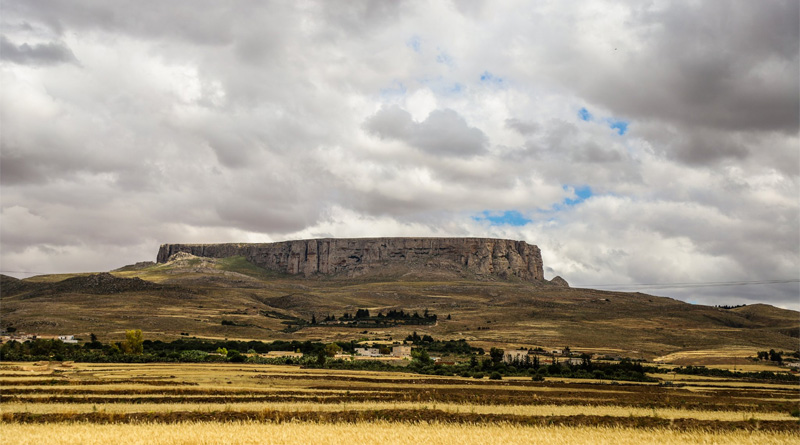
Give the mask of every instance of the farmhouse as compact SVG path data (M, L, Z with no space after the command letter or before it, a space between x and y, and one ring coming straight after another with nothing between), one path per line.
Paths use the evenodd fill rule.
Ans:
M406 358L411 356L411 346L395 345L392 348L391 356L395 357Z
M56 338L61 341L65 343L75 344L79 342L74 338L74 335L60 335Z
M379 349L377 348L355 348L354 350L356 355L370 357L378 357L382 356Z
M504 352L503 359L504 363L524 362L528 359L529 355L529 351L526 349L518 349L514 350L508 350Z
M299 352L285 351L270 351L266 354L268 358L287 357L294 357L298 358L303 356L303 354Z

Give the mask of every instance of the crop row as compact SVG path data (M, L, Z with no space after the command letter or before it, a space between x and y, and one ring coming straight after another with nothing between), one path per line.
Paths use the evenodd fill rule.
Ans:
M118 413L95 412L87 413L54 413L44 414L22 413L2 413L2 421L10 423L67 423L76 422L99 423L147 423L217 422L250 421L275 423L296 422L344 423L385 421L392 422L430 422L475 424L496 423L531 426L584 426L654 428L667 428L680 431L701 429L707 431L748 430L797 432L797 422L792 420L786 421L755 420L729 421L690 419L667 419L659 417L641 417L633 416L621 417L580 415L558 416L528 416L508 414L492 414L460 413L429 409L425 410L390 409L363 411L358 410L336 411L284 411L267 409L256 411L197 411Z

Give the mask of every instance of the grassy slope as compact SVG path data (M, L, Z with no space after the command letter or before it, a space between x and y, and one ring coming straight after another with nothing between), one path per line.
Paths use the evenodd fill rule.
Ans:
M676 351L738 347L745 352L771 348L791 350L798 340L790 335L798 329L798 313L761 305L730 310L688 304L671 299L642 294L553 287L518 282L454 281L385 281L321 279L305 280L265 271L238 257L218 260L194 259L112 272L116 277L134 277L171 286L169 291L141 291L101 295L76 292L45 295L3 292L0 312L4 325L13 325L24 331L46 334L97 334L103 339L121 338L125 329L142 328L149 338L174 338L184 331L194 336L249 339L402 339L413 330L440 338L464 338L486 348L498 344L505 347L530 346L563 347L646 357L662 356ZM364 307L374 311L393 308L422 312L426 307L441 317L438 326L398 327L380 330L333 327L309 327L288 335L280 317L263 315L264 311L310 319L313 312L318 318ZM32 277L23 283L53 283L71 275ZM234 321L241 326L222 326L222 319ZM450 313L453 320L443 320Z

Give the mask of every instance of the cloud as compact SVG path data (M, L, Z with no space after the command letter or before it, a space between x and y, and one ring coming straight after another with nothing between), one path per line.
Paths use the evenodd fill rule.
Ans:
M73 53L66 45L61 42L53 42L30 45L27 43L16 45L3 34L0 38L0 59L9 62L24 65L31 65L35 66L52 65L64 63L78 64L78 60Z
M524 239L541 247L549 270L575 284L765 280L795 277L800 264L798 96L800 75L797 1L670 2L628 3L593 0L581 4L480 2L271 2L65 2L40 0L4 2L0 81L0 155L1 269L55 272L103 270L153 257L162 242L268 241L319 236L492 236ZM666 295L702 302L765 302L796 307L797 287L755 285L740 287L664 289Z
M380 110L365 121L364 126L367 131L382 138L394 139L403 141L430 154L449 156L473 156L483 153L487 144L487 138L481 130L469 126L464 118L454 111L449 109L432 111L424 121L420 122L413 121L410 113L394 105Z

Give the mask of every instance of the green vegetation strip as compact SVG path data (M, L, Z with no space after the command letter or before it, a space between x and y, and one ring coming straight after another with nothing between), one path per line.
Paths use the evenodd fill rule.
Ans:
M54 414L2 413L2 421L8 423L60 423L79 422L105 424L114 423L174 423L196 421L229 422L238 421L256 421L273 423L296 422L346 423L379 421L402 422L431 422L475 424L496 423L537 426L593 426L639 428L662 428L678 430L728 431L733 430L760 431L783 431L800 433L800 424L796 421L731 421L684 419L665 419L657 417L622 417L579 415L573 416L529 416L497 414L452 413L439 410L387 410L320 412L315 411L291 412L272 410L245 412L223 411L211 412L193 412L111 413L98 412L75 414L62 413Z

